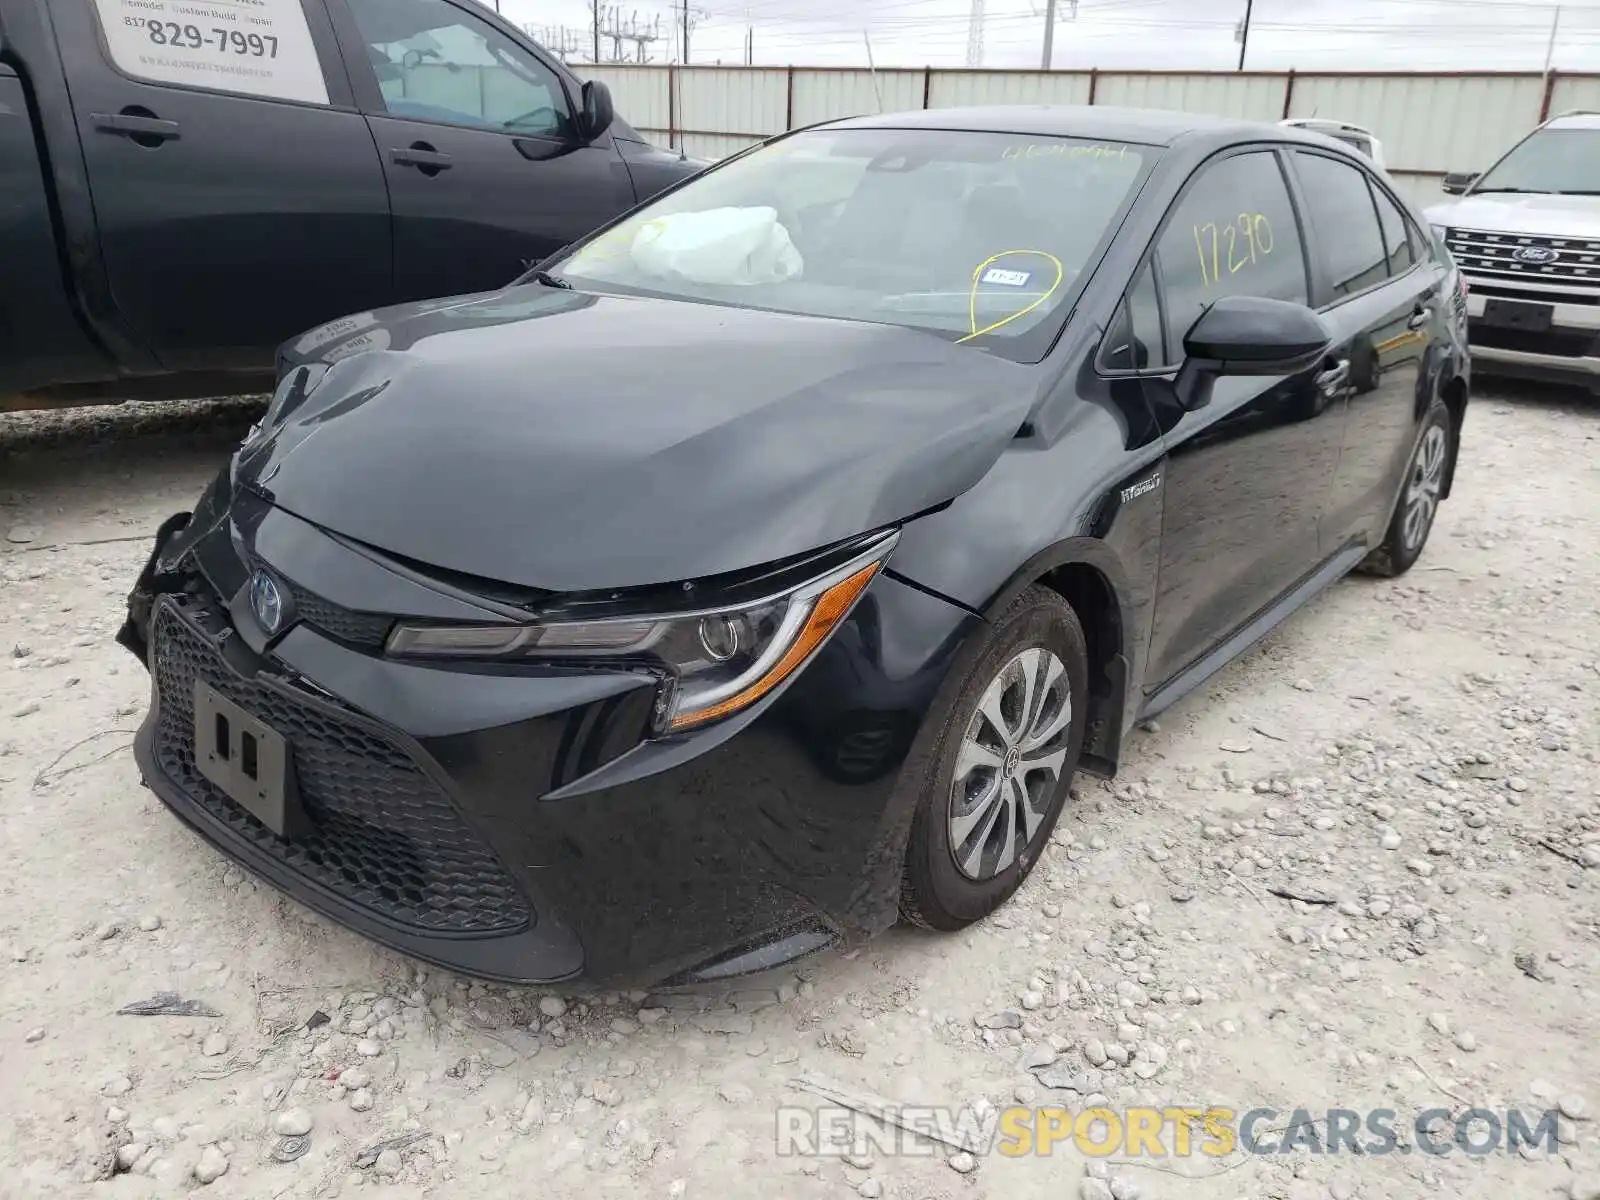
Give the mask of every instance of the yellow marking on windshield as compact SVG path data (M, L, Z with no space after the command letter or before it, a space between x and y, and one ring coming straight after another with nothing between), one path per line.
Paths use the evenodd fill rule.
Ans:
M1037 309L1051 297L1064 280L1065 272L1062 262L1055 256L1042 250L1020 249L1003 251L984 260L974 269L969 296L969 326L973 332L957 340L957 344L991 333ZM984 271L998 260L1015 255L1043 257L1055 267L1056 276L1049 288L1025 307L983 328L978 328L976 310L979 291Z

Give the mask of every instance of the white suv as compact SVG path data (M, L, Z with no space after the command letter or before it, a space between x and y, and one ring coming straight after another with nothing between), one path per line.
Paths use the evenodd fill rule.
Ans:
M1323 134L1356 149L1380 168L1386 167L1382 144L1370 130L1358 125L1331 119L1311 117L1297 117L1281 120L1281 125Z
M1479 372L1581 383L1600 392L1600 113L1565 113L1539 126L1481 175L1447 175L1444 190L1460 197L1426 210L1436 236L1445 243L1468 282L1469 339L1474 366Z

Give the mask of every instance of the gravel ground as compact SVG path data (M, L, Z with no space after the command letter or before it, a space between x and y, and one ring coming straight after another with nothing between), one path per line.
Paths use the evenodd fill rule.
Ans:
M148 699L145 672L110 641L154 523L191 500L252 419L259 401L0 417L0 1072L0 1195L445 1196L841 1197L1170 1200L1600 1197L1600 741L1600 409L1559 393L1487 388L1473 406L1458 484L1420 567L1402 581L1348 580L1130 742L1118 782L1084 781L1027 888L997 917L957 937L895 931L863 949L721 992L569 996L467 982L369 945L263 888L190 835L138 783L128 744ZM909 1104L966 1106L978 1117L1011 1104L1214 1106L1323 1114L1330 1108L1395 1110L1402 1152L1419 1109L1560 1110L1558 1153L1321 1153L1089 1159L1069 1139L1048 1156L862 1153L842 1159L776 1153L777 1105L820 1105L800 1075ZM117 1009L167 991L204 1004L207 1016L118 1016Z

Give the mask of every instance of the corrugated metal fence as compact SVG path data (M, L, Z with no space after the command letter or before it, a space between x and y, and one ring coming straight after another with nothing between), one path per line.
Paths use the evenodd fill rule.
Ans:
M866 113L987 104L1097 104L1178 109L1268 121L1297 116L1336 118L1369 127L1381 139L1390 171L1403 189L1421 201L1437 196L1439 177L1447 171L1481 169L1546 116L1573 108L1600 108L1600 74L1518 73L1063 71L959 69L834 69L769 67L575 66L580 75L608 83L620 113L637 128L697 156L718 158L771 135L819 121Z

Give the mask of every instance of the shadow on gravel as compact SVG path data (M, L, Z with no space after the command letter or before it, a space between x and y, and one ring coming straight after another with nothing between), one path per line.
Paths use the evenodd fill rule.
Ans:
M143 402L0 414L0 464L28 461L42 462L61 452L86 452L114 457L120 449L134 448L140 455L164 447L230 452L262 413L269 398L264 394L193 401Z
M1561 412L1591 419L1600 415L1600 395L1592 394L1581 386L1521 381L1475 374L1473 378L1472 402L1515 405L1519 408ZM1471 426L1470 411L1467 426Z

